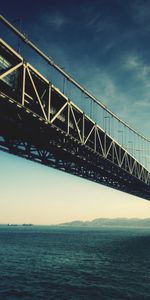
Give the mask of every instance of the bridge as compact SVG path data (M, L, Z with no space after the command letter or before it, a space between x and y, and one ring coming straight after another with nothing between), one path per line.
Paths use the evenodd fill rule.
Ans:
M138 132L117 116L92 95L49 57L38 48L22 33L2 16L0 16L0 20L10 29L26 44L31 48L54 69L63 77L63 84L61 89L56 86L51 79L47 78L43 73L36 68L31 64L19 53L3 39L0 37L0 150L8 152L61 170L116 189L145 199L150 200L150 174L149 170L150 140ZM65 90L65 81L72 90L72 99L69 95L69 92Z

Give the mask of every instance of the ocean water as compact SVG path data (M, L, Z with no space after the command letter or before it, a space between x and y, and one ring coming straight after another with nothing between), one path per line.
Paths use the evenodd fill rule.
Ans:
M27 227L19 226L15 227L5 226L0 226L0 300L46 300L53 299L76 300L80 299L85 300L114 300L121 300L125 299L146 300L150 300L150 229L118 228L103 228L99 229L81 228L35 226L31 227Z

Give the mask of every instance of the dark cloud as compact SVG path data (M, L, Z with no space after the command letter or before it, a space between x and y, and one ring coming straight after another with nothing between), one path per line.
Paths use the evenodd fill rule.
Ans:
M149 53L150 43L149 37L150 25L150 1L129 0L125 1L117 0L112 1L108 0L61 1L32 1L32 6L30 1L13 1L13 6L10 8L10 2L7 0L1 4L1 12L11 20L21 16L24 30L29 36L34 41L49 55L51 56L94 94L106 104L115 112L135 127L139 129L139 124L143 119L143 134L149 135L149 112L150 94L149 90L150 64L150 57Z

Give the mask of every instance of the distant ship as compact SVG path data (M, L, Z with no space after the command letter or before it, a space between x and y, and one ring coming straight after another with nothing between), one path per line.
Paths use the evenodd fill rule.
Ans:
M33 224L32 224L28 223L30 224L26 223L28 224L25 223L23 224L8 224L8 226L33 226Z
M34 225L29 223L29 224L24 223L24 224L21 225L24 226L32 226Z

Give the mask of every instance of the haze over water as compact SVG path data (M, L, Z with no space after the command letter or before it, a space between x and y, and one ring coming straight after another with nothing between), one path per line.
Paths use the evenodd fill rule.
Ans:
M69 299L81 300L85 299L94 300L114 300L126 299L139 300L149 300L150 290L149 279L150 281L150 259L149 255L150 251L150 229L148 228L88 228L36 226L30 227L19 226L15 227L11 226L0 226L0 300L26 300Z

